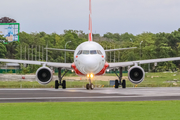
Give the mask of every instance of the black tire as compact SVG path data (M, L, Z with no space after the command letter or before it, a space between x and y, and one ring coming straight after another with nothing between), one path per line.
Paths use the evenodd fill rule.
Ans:
M55 89L58 89L59 87L59 85L58 80L55 80Z
M93 90L94 88L94 86L91 82L90 87L90 89Z
M86 84L86 89L89 90L90 86L89 84Z
M62 82L62 89L66 89L66 81L64 79Z
M115 80L115 87L116 89L119 88L119 84L118 80Z
M126 88L126 80L123 80L122 83L122 88Z
M119 88L119 84L118 80L115 80L115 88Z

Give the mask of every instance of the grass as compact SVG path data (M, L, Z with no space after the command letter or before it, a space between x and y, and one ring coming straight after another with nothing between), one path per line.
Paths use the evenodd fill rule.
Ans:
M142 83L137 85L137 87L180 87L180 74L179 72L173 73L169 72L165 73L161 72L162 73L147 73L146 72L145 79ZM53 80L50 84L43 86L45 85L40 85L38 82L34 81L0 81L0 88L35 88L54 88L54 82ZM88 83L88 81L86 80L80 80L78 81L67 81L67 88L80 88L85 87L86 83ZM104 87L111 87L113 86L109 86L109 81L99 81L93 80L95 87L102 87L104 84ZM135 85L131 83L127 78L127 87L135 87ZM127 73L126 73L122 75L125 76L127 76ZM106 74L106 76L110 75L112 74Z
M179 87L180 85L180 73L178 72L175 73L167 72L168 73L164 72L166 73L160 72L162 73L147 73L145 77L145 79L142 83L137 86L140 87Z
M180 101L145 101L143 102L139 101L137 102L72 102L50 103L52 102L46 103L1 103L0 106L0 120L179 120L180 116L179 111L180 105Z

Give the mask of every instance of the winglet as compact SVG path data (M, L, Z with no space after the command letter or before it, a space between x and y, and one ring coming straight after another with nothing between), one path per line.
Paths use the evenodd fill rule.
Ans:
M92 13L91 4L91 0L89 0L89 34L88 41L92 41Z

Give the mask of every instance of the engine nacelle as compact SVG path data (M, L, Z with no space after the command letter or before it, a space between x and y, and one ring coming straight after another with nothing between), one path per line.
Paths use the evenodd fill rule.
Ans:
M53 77L53 74L51 69L47 67L43 67L45 66L41 67L36 71L36 79L40 84L44 85L50 83Z
M142 67L138 66L134 66L130 68L128 72L128 77L131 82L135 84L139 84L140 83L144 80L145 74L144 69Z

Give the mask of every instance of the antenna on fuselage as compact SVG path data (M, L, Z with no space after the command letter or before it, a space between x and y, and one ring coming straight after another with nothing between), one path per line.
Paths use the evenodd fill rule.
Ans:
M91 0L89 0L89 32L88 41L92 41L92 13L91 4Z

